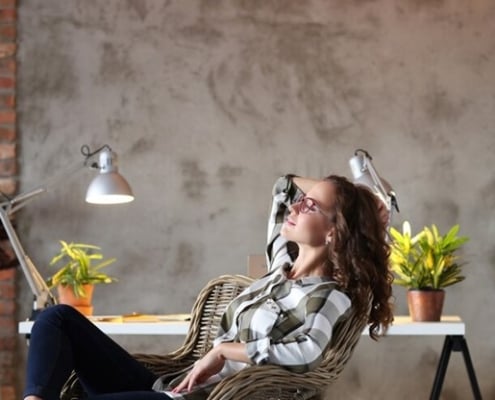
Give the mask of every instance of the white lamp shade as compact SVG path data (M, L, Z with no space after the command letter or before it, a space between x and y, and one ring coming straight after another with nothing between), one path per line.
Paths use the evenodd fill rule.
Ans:
M134 200L134 196L128 182L117 172L113 171L111 172L101 173L97 175L89 185L86 196L86 202L93 204L118 204L130 202Z

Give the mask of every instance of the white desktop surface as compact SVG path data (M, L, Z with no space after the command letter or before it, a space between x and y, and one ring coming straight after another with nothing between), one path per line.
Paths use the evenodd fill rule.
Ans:
M387 331L386 336L399 335L410 335L414 336L421 335L427 336L434 335L439 335L443 336L450 335L459 335L463 336L465 333L465 324L459 316L442 316L441 321L437 322L413 322L409 316L394 316L394 321Z
M107 334L112 335L186 335L189 328L189 314L172 314L170 315L141 315L122 318L122 316L93 316L89 319L94 322L97 327ZM465 333L465 323L457 316L443 316L440 322L413 322L409 316L395 316L393 324L388 329L386 336L407 335L411 336L450 335L459 335L463 336ZM19 334L29 334L33 325L33 321L24 321L19 323L18 330ZM363 335L369 335L367 326L363 332Z

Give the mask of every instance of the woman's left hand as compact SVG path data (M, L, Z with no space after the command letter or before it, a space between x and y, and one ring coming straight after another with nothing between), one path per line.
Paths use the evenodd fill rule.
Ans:
M202 359L196 361L193 368L179 385L174 388L171 392L178 393L187 388L187 391L191 391L194 385L204 382L213 375L221 371L224 365L225 360L221 354L218 347L211 349Z

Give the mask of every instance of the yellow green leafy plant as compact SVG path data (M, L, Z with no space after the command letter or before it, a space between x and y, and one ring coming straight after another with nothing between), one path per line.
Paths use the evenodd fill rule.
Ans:
M442 289L457 283L465 279L462 275L462 264L459 256L455 254L460 247L470 239L465 236L458 236L459 225L453 225L445 235L441 235L435 223L429 227L424 227L422 231L412 236L410 222L404 221L402 229L402 233L392 227L390 233L392 238L391 245L390 266L395 275L394 283L412 289Z
M61 247L59 253L54 256L50 262L50 266L59 266L59 270L46 281L50 288L60 285L67 286L72 286L75 295L79 297L84 297L85 293L83 285L90 284L111 283L117 279L109 276L100 270L117 260L114 258L104 260L103 254L100 252L101 248L95 245L78 243L68 243L64 241L60 241Z

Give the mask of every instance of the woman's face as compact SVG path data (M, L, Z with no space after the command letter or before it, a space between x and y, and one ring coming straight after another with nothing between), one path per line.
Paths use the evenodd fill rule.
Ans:
M333 208L335 196L335 189L333 184L328 181L321 181L310 189L303 200L293 204L291 207L289 216L282 226L281 235L290 241L293 241L299 244L313 246L313 247L324 246L327 238L331 237L333 230L333 219L334 213Z

